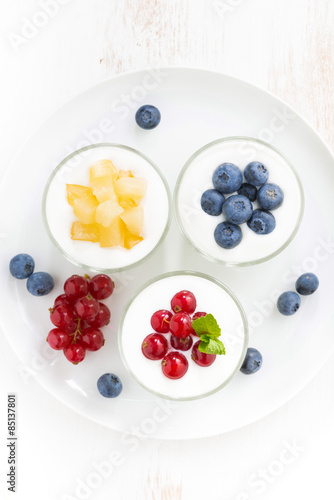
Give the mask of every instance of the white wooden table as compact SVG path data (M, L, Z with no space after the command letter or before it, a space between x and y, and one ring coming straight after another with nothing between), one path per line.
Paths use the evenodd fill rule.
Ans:
M1 174L19 146L48 114L80 91L120 72L151 66L172 65L201 67L225 72L251 82L278 95L304 115L333 148L334 144L334 106L332 82L334 78L334 2L330 0L108 0L1 0L0 30L1 84L0 102ZM121 464L116 459L113 471L103 466L112 453L125 450L121 435L82 418L54 399L32 379L24 383L18 372L18 361L2 334L0 338L0 498L47 500L85 499L188 500L206 498L212 500L297 499L329 498L332 490L332 450L334 442L334 357L330 360L313 381L296 397L282 408L264 419L243 429L219 437L189 442L162 442L146 439L133 451L127 451ZM17 392L19 398L18 415L19 424L18 489L15 496L6 490L6 396L9 391ZM1 262L1 270L6 273L8 262Z

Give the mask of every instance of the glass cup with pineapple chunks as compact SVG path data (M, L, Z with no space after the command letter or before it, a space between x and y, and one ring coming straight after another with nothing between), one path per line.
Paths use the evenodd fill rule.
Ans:
M132 267L150 256L161 244L169 228L171 216L171 195L166 181L159 169L147 156L132 148L117 144L102 143L85 147L71 154L58 165L49 178L44 191L43 202L43 220L50 239L68 260L88 270L110 273Z

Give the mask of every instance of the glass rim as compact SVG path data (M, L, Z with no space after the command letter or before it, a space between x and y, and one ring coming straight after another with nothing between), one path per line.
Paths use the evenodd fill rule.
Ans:
M143 263L150 258L153 253L160 247L168 233L171 224L172 216L172 196L169 186L165 177L159 168L147 155L132 147L123 144L103 142L88 145L73 152L64 158L52 171L44 187L42 203L42 212L43 224L50 239L55 246L68 261L88 271L95 272L102 272L108 274L129 270ZM159 176L164 186L167 195L168 207L168 213L164 230L155 246L145 255L140 259L130 264L114 268L104 268L96 266L92 266L81 263L76 259L65 251L53 235L49 225L46 213L46 206L49 189L55 176L68 161L88 150L101 147L113 147L126 150L136 154L146 160Z
M187 242L199 253L210 261L230 267L247 267L263 263L275 257L288 247L295 237L300 227L303 218L305 205L305 197L302 183L296 169L289 159L276 147L260 139L249 136L227 136L229 137L220 138L210 142L203 146L190 156L184 165L177 179L173 196L173 206L178 226ZM266 256L261 258L243 262L222 259L218 258L203 250L197 247L188 234L184 225L181 219L178 203L178 197L182 181L187 170L195 159L202 153L208 149L218 144L231 141L240 141L240 140L257 143L269 148L278 154L289 166L297 182L298 187L301 200L297 222L292 232L287 240L277 249Z
M226 386L234 377L238 373L245 358L249 341L249 331L247 317L243 307L240 301L231 289L219 280L207 274L200 272L187 270L177 271L168 272L152 278L137 288L128 301L122 312L118 329L118 344L120 356L123 363L128 372L139 384L139 385L152 394L163 399L174 401L192 401L202 399L210 396L218 392ZM236 305L241 317L244 331L242 352L234 370L226 380L215 388L200 395L187 397L172 397L151 389L138 379L132 370L127 361L123 348L122 339L124 322L128 311L133 303L141 293L141 292L154 283L173 276L193 276L205 279L213 283L226 292Z

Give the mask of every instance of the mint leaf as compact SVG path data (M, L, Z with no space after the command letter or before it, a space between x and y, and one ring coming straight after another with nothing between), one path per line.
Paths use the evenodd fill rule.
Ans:
M200 336L203 334L208 334L211 338L215 338L221 336L221 330L216 320L212 314L207 314L207 315L194 320L192 323L192 326L198 336Z
M225 348L223 343L219 340L215 339L211 339L207 341L202 340L203 335L202 337L201 335L201 341L197 349L201 352L209 354L214 354L219 355L226 354Z

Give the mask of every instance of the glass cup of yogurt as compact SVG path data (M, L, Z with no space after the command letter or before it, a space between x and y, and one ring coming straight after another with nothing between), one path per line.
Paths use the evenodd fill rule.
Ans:
M168 231L171 219L171 197L168 185L164 177L156 165L149 158L139 151L125 145L106 143L101 143L88 146L76 151L67 157L58 165L49 178L45 187L43 199L43 219L46 230L51 240L64 256L73 263L89 271L110 273L128 269L144 261L160 246ZM117 246L106 248L90 241L79 241L71 239L71 227L75 219L72 206L68 204L66 185L79 185L88 186L90 181L90 166L102 160L110 160L117 170L130 171L134 177L145 179L147 183L147 189L145 195L141 201L144 215L144 221L142 233L143 240L130 249Z
M211 142L200 149L191 156L183 167L176 184L174 195L174 204L177 220L180 228L187 241L204 256L213 261L232 266L248 266L261 263L270 259L282 252L294 238L301 224L304 208L304 196L302 184L296 170L288 159L274 147L263 141L249 137L227 137ZM257 234L247 227L246 223L240 225L242 236L241 243L230 249L223 248L216 243L214 233L218 224L224 221L224 215L210 216L201 209L201 196L207 190L214 188L212 180L213 174L217 167L225 163L231 163L235 165L243 172L248 164L255 161L263 163L269 172L268 183L276 184L282 189L284 196L283 204L272 212L276 220L276 228L269 234ZM255 200L253 206L254 210L261 208ZM225 201L230 196L237 193L225 194ZM243 183L248 182L243 178Z
M214 278L201 273L189 271L178 271L161 275L144 284L133 296L124 310L120 323L118 341L122 359L127 369L142 387L162 398L174 400L195 400L214 394L228 384L239 370L244 360L248 345L248 328L247 321L243 308L234 294L223 284ZM188 369L183 377L175 380L166 377L162 371L162 360L155 360L147 359L143 354L141 348L143 340L150 334L154 333L150 321L153 313L162 309L170 309L172 296L182 290L189 290L195 295L197 302L196 311L207 312L215 317L221 329L220 339L225 344L226 355L217 355L215 361L209 366L198 366L191 357L192 348L181 353L188 359ZM170 344L170 332L163 335L168 341L168 352L174 351ZM200 339L196 336L192 335L194 344Z

